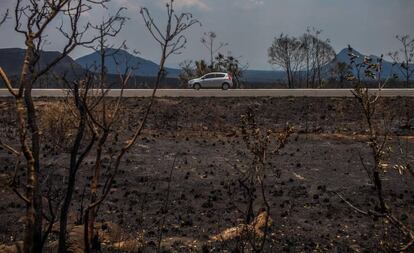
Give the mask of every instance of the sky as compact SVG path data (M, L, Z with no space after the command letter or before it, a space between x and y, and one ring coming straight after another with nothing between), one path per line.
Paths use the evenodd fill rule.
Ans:
M217 35L216 43L223 42L229 45L220 51L225 54L229 51L243 63L248 65L250 69L273 69L268 62L267 50L270 46L274 37L282 33L294 36L299 36L305 32L308 26L323 30L322 37L330 39L332 45L337 52L351 44L354 48L362 53L380 55L395 50L400 46L394 36L398 34L409 34L414 37L414 0L175 0L176 12L190 12L203 24L194 26L185 33L189 43L180 55L175 55L168 59L167 65L175 67L184 60L209 59L209 53L199 40L205 32L214 31ZM146 29L138 10L143 6L147 7L157 21L162 25L165 20L165 6L166 0L112 0L107 9L97 8L84 15L83 19L93 23L99 23L104 18L122 7L126 7L125 15L129 18L123 30L116 39L111 42L114 46L125 40L129 48L140 52L141 57L157 62L161 53L159 48ZM0 28L0 48L17 47L24 47L22 35L13 32L14 19L10 19L7 23ZM60 50L62 46L62 39L54 29L59 23L55 23L48 31L46 50ZM8 8L12 8L15 0L0 0L0 15ZM84 48L79 48L70 55L74 58L90 53L90 49Z

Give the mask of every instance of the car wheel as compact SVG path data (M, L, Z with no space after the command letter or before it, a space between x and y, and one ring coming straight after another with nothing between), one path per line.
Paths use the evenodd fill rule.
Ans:
M201 85L199 83L195 83L197 84L193 84L195 85L193 86L195 90L200 90L201 89Z
M229 85L228 83L224 83L222 86L223 91L224 90L228 90L230 86Z

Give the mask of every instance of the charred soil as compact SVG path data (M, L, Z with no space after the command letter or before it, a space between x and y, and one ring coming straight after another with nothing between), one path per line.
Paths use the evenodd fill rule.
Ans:
M361 163L360 156L370 163L370 150L366 143L366 126L356 101L350 98L159 98L154 106L144 133L123 161L114 186L99 212L99 222L112 222L123 229L117 236L121 238L142 237L142 252L152 252L156 248L160 230L160 224L165 218L162 244L166 251L195 252L223 249L232 250L232 242L214 242L210 239L226 229L239 225L244 221L245 197L239 182L242 173L251 163L252 156L246 148L240 132L240 117L249 107L254 110L259 127L279 131L288 123L296 129L286 146L278 155L268 155L265 183L272 224L265 252L384 252L383 241L395 243L403 239L393 227L357 213L338 197L338 193L356 206L362 208L376 208L375 191ZM61 119L43 117L56 105L63 106L62 100L42 98L35 101L43 125L41 163L43 183L50 178L57 191L67 181L68 151L73 138L71 131L77 126L69 121L51 132L50 124ZM0 244L11 244L22 239L24 204L7 186L14 173L15 157L0 148ZM414 98L385 98L380 101L382 110L376 116L379 123L385 117L392 116L388 125L393 133L390 137L390 143L407 151L409 160L413 161L414 147ZM408 174L401 174L391 166L383 175L384 183L384 196L399 219L414 229L414 179ZM107 154L119 149L121 143L129 138L135 128L139 123L148 100L141 98L123 100L123 109L117 124L118 134L113 134L105 147ZM0 103L0 139L14 147L18 146L13 99L1 98ZM74 226L82 208L82 200L87 201L89 181L94 160L88 158L78 176L70 216ZM258 213L263 204L258 193L253 210ZM17 175L22 183L25 179L23 161ZM399 153L393 152L389 164L398 163ZM112 158L107 155L106 159L109 164ZM57 141L57 134L62 138Z

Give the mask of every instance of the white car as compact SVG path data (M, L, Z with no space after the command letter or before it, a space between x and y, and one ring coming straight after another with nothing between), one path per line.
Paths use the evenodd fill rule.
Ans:
M220 88L224 90L226 90L233 87L233 83L231 74L227 73L217 72L213 72L205 75L199 78L193 79L188 82L189 89L190 88L192 88L198 90L202 88Z

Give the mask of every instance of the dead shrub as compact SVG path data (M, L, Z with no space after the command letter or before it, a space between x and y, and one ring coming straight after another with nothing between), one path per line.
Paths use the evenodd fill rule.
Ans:
M48 104L42 109L41 118L41 127L44 138L49 141L55 150L65 150L69 148L71 141L71 137L76 127L75 123L77 123L76 116L71 108L69 108L67 103L61 102L60 101Z
M375 208L371 208L367 205L365 209L357 207L338 193L337 194L344 202L356 212L360 214L372 217L373 220L381 222L384 238L379 242L381 247L386 251L395 252L408 252L413 248L414 242L414 231L411 226L405 220L400 218L397 211L393 208L392 201L387 198L384 188L385 174L390 166L391 167L393 145L390 142L392 134L391 127L392 117L388 116L385 108L381 107L379 101L381 97L381 91L387 85L388 81L381 78L382 71L383 57L376 59L365 57L361 60L350 46L348 53L352 67L363 70L365 79L363 79L359 76L349 75L347 79L354 84L354 88L353 93L363 113L363 119L366 125L366 130L368 137L366 143L370 150L370 157L371 163L366 162L364 157L360 154L359 159L369 179L374 187L372 194L377 199ZM397 160L401 160L403 164L396 164L393 166L400 174L411 173L409 162L397 158ZM376 83L378 87L378 91L372 91L366 87L366 80ZM387 232L396 228L399 232ZM379 114L379 119L374 117Z

